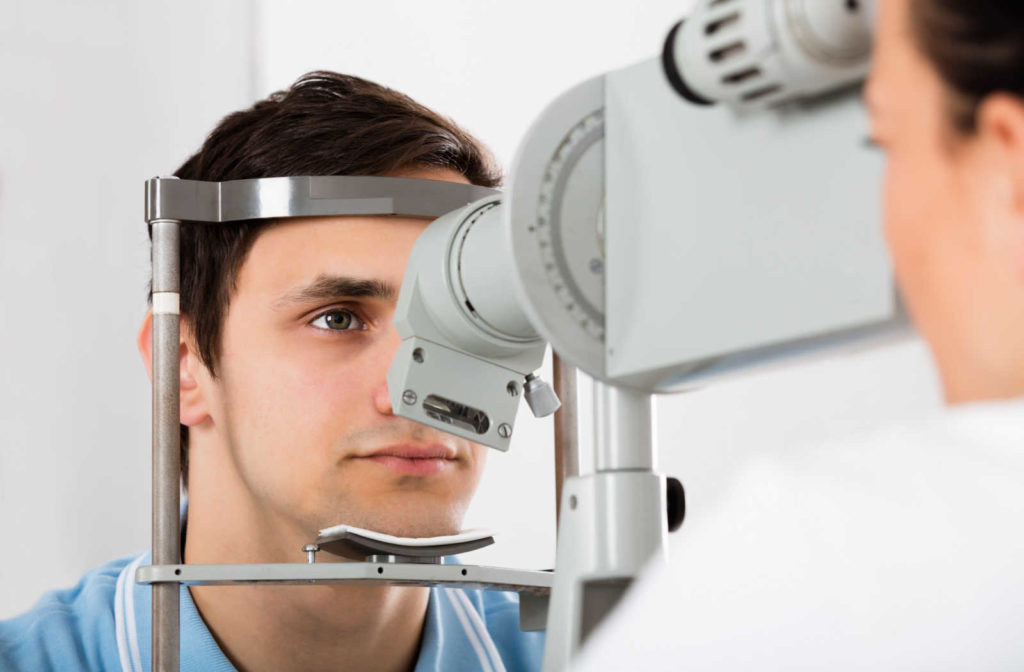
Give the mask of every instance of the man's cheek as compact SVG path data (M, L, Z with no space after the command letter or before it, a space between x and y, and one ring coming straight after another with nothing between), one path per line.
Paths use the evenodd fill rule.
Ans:
M360 393L366 379L366 375L361 375L357 367L339 366L337 362L320 363L304 362L291 366L284 365L277 369L275 383L280 388L281 394L298 403L336 409L340 407L348 407Z

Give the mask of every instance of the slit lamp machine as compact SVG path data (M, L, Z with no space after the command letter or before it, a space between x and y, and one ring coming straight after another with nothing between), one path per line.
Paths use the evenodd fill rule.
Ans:
M807 356L872 343L906 327L877 220L880 159L864 146L867 128L857 89L869 66L875 8L873 0L704 0L667 35L661 56L587 80L553 100L522 139L505 192L461 184L389 177L283 177L215 183L156 177L146 183L146 218L153 235L154 386L153 399L153 566L139 568L138 581L153 585L153 669L163 672L178 670L178 585L378 582L514 590L521 596L521 628L547 630L544 670L562 670L652 556L665 556L667 535L684 513L683 488L657 471L652 398ZM394 413L502 451L509 448L520 398L539 416L555 414L559 503L556 563L554 572L443 564L441 557L487 545L489 537L469 534L429 539L403 539L343 526L322 531L290 564L182 565L179 533L178 234L181 221L219 226L233 221L320 215L396 215L434 218L412 249L394 319L402 342L386 377ZM594 379L594 465L581 473L576 452L574 367ZM548 345L556 355L555 389L536 375ZM315 563L319 550L345 555L356 562Z

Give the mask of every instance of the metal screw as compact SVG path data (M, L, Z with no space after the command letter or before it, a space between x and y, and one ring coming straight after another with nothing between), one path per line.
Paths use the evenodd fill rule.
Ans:
M519 394L519 390L518 386L515 381L510 381L507 386L507 390L508 394L512 397L517 397Z
M425 360L424 352L422 348L415 348L412 354L413 360L418 363L423 363Z
M315 554L320 550L318 545L314 544L309 544L304 546L302 550L307 554L307 564L315 564Z
M498 428L498 433L500 437L505 438L509 438L512 433L512 427L507 423L501 423Z
M603 272L603 263L600 259L594 258L590 262L590 269L592 273L599 274Z
M414 405L417 401L417 396L415 392L410 389L406 389L403 393L402 399L405 404L410 405Z

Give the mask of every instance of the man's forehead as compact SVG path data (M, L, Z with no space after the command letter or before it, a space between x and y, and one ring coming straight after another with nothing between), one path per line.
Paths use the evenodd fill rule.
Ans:
M373 240L388 236L410 228L421 230L431 222L433 218L387 215L336 215L334 216L308 216L277 219L260 233L256 241L278 245L286 244L301 245L310 239L333 240L339 241L350 238L349 245L356 245L363 243L372 244Z
M294 218L277 223L257 237L239 272L236 289L240 292L255 291L261 294L274 293L279 299L287 296L326 297L330 291L339 296L338 291L346 288L355 294L389 300L394 298L401 283L409 253L416 239L431 220L416 218L347 216L333 217Z

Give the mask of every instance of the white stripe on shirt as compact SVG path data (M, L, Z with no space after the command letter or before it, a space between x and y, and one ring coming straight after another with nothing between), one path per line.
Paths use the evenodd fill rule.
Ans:
M485 672L493 672L493 668L488 660L483 644L480 641L475 631L470 624L466 613L464 613L463 607L459 600L453 595L453 589L443 588L444 591L452 605L467 637L477 655L481 665L481 669Z
M133 672L142 672L140 649L138 640L136 618L134 606L134 591L137 570L146 554L142 553L129 566L125 581L125 609L127 628L126 638L130 649L131 659Z
M464 590L456 590L457 597L461 599L471 620L474 625L485 648L490 657L496 672L506 672L499 653L484 624L479 614L476 609L469 600Z
M114 600L115 624L115 633L119 656L122 672L133 672L130 662L130 654L127 647L125 633L124 602L123 596L128 566L127 564L119 574L117 581Z

